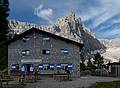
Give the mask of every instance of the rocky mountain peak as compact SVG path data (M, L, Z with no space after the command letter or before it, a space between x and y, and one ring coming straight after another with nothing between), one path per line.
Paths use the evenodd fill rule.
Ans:
M57 30L58 28L62 31L61 32L57 32L59 36L60 35L65 35L63 36L67 35L70 39L79 40L84 44L84 47L82 51L83 56L85 57L92 54L99 52L102 53L106 51L104 51L105 47L105 46L99 42L100 41L96 39L95 35L96 34L92 32L89 28L85 27L85 26L80 17L76 16L77 15L73 12L70 12L68 15L58 20L55 24L57 26Z
M84 45L84 48L82 49L82 53L84 57L91 55L91 51L93 53L98 52L105 49L105 46L98 41L95 36L95 35L89 28L85 27L85 26L80 17L78 17L72 10L68 15L64 17L57 20L58 21L53 24L55 25L39 25L31 23L25 22L16 21L10 20L9 24L10 32L12 31L12 34L14 31L14 34L18 34L22 33L27 30L28 30L33 27L39 29L39 30L43 30L54 34L68 39L81 43L85 44Z
M54 27L58 29L59 27L60 32L58 31L54 32L57 34L68 38L71 39L75 40L79 42L82 42L82 40L80 36L81 36L81 34L80 30L84 29L83 28L82 25L81 18L76 16L74 12L73 11L71 12L66 16L60 19L58 19L58 20L54 25ZM56 30L55 28L54 30Z

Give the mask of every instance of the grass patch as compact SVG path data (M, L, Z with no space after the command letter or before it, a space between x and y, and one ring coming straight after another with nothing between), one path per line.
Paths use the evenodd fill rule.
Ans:
M115 81L111 82L98 82L90 87L88 88L120 88L120 81Z

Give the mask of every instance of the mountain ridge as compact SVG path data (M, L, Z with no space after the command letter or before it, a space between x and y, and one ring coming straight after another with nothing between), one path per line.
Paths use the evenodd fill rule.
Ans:
M67 38L74 41L81 43L85 44L84 45L83 49L81 51L82 56L86 59L88 59L88 57L90 57L94 54L98 52L101 53L103 53L106 48L95 36L95 33L90 30L89 28L85 27L85 26L80 17L76 16L76 15L73 11L71 12L66 16L59 19L52 25L39 25L31 23L25 22L21 22L13 20L10 20L9 22L9 26L10 30L9 34L19 34L25 32L27 30L31 29L33 27L37 28L41 30L43 30L47 32L49 32L56 35Z
M99 39L100 42L106 46L106 52L102 54L104 57L106 59L112 62L118 62L120 59L120 39L110 39L112 40L104 39Z

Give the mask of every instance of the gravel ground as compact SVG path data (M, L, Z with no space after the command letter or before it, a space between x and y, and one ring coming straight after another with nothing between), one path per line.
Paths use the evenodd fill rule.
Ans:
M120 80L120 78L105 77L97 77L89 76L87 77L75 78L74 77L72 81L67 81L59 82L51 78L46 78L42 79L37 82L33 83L27 83L25 87L26 88L78 88L87 87L97 82L104 82L113 81Z

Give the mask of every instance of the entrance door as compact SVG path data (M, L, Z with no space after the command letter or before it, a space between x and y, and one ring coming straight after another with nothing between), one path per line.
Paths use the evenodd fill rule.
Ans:
M30 72L30 64L26 64L26 71L28 75Z

